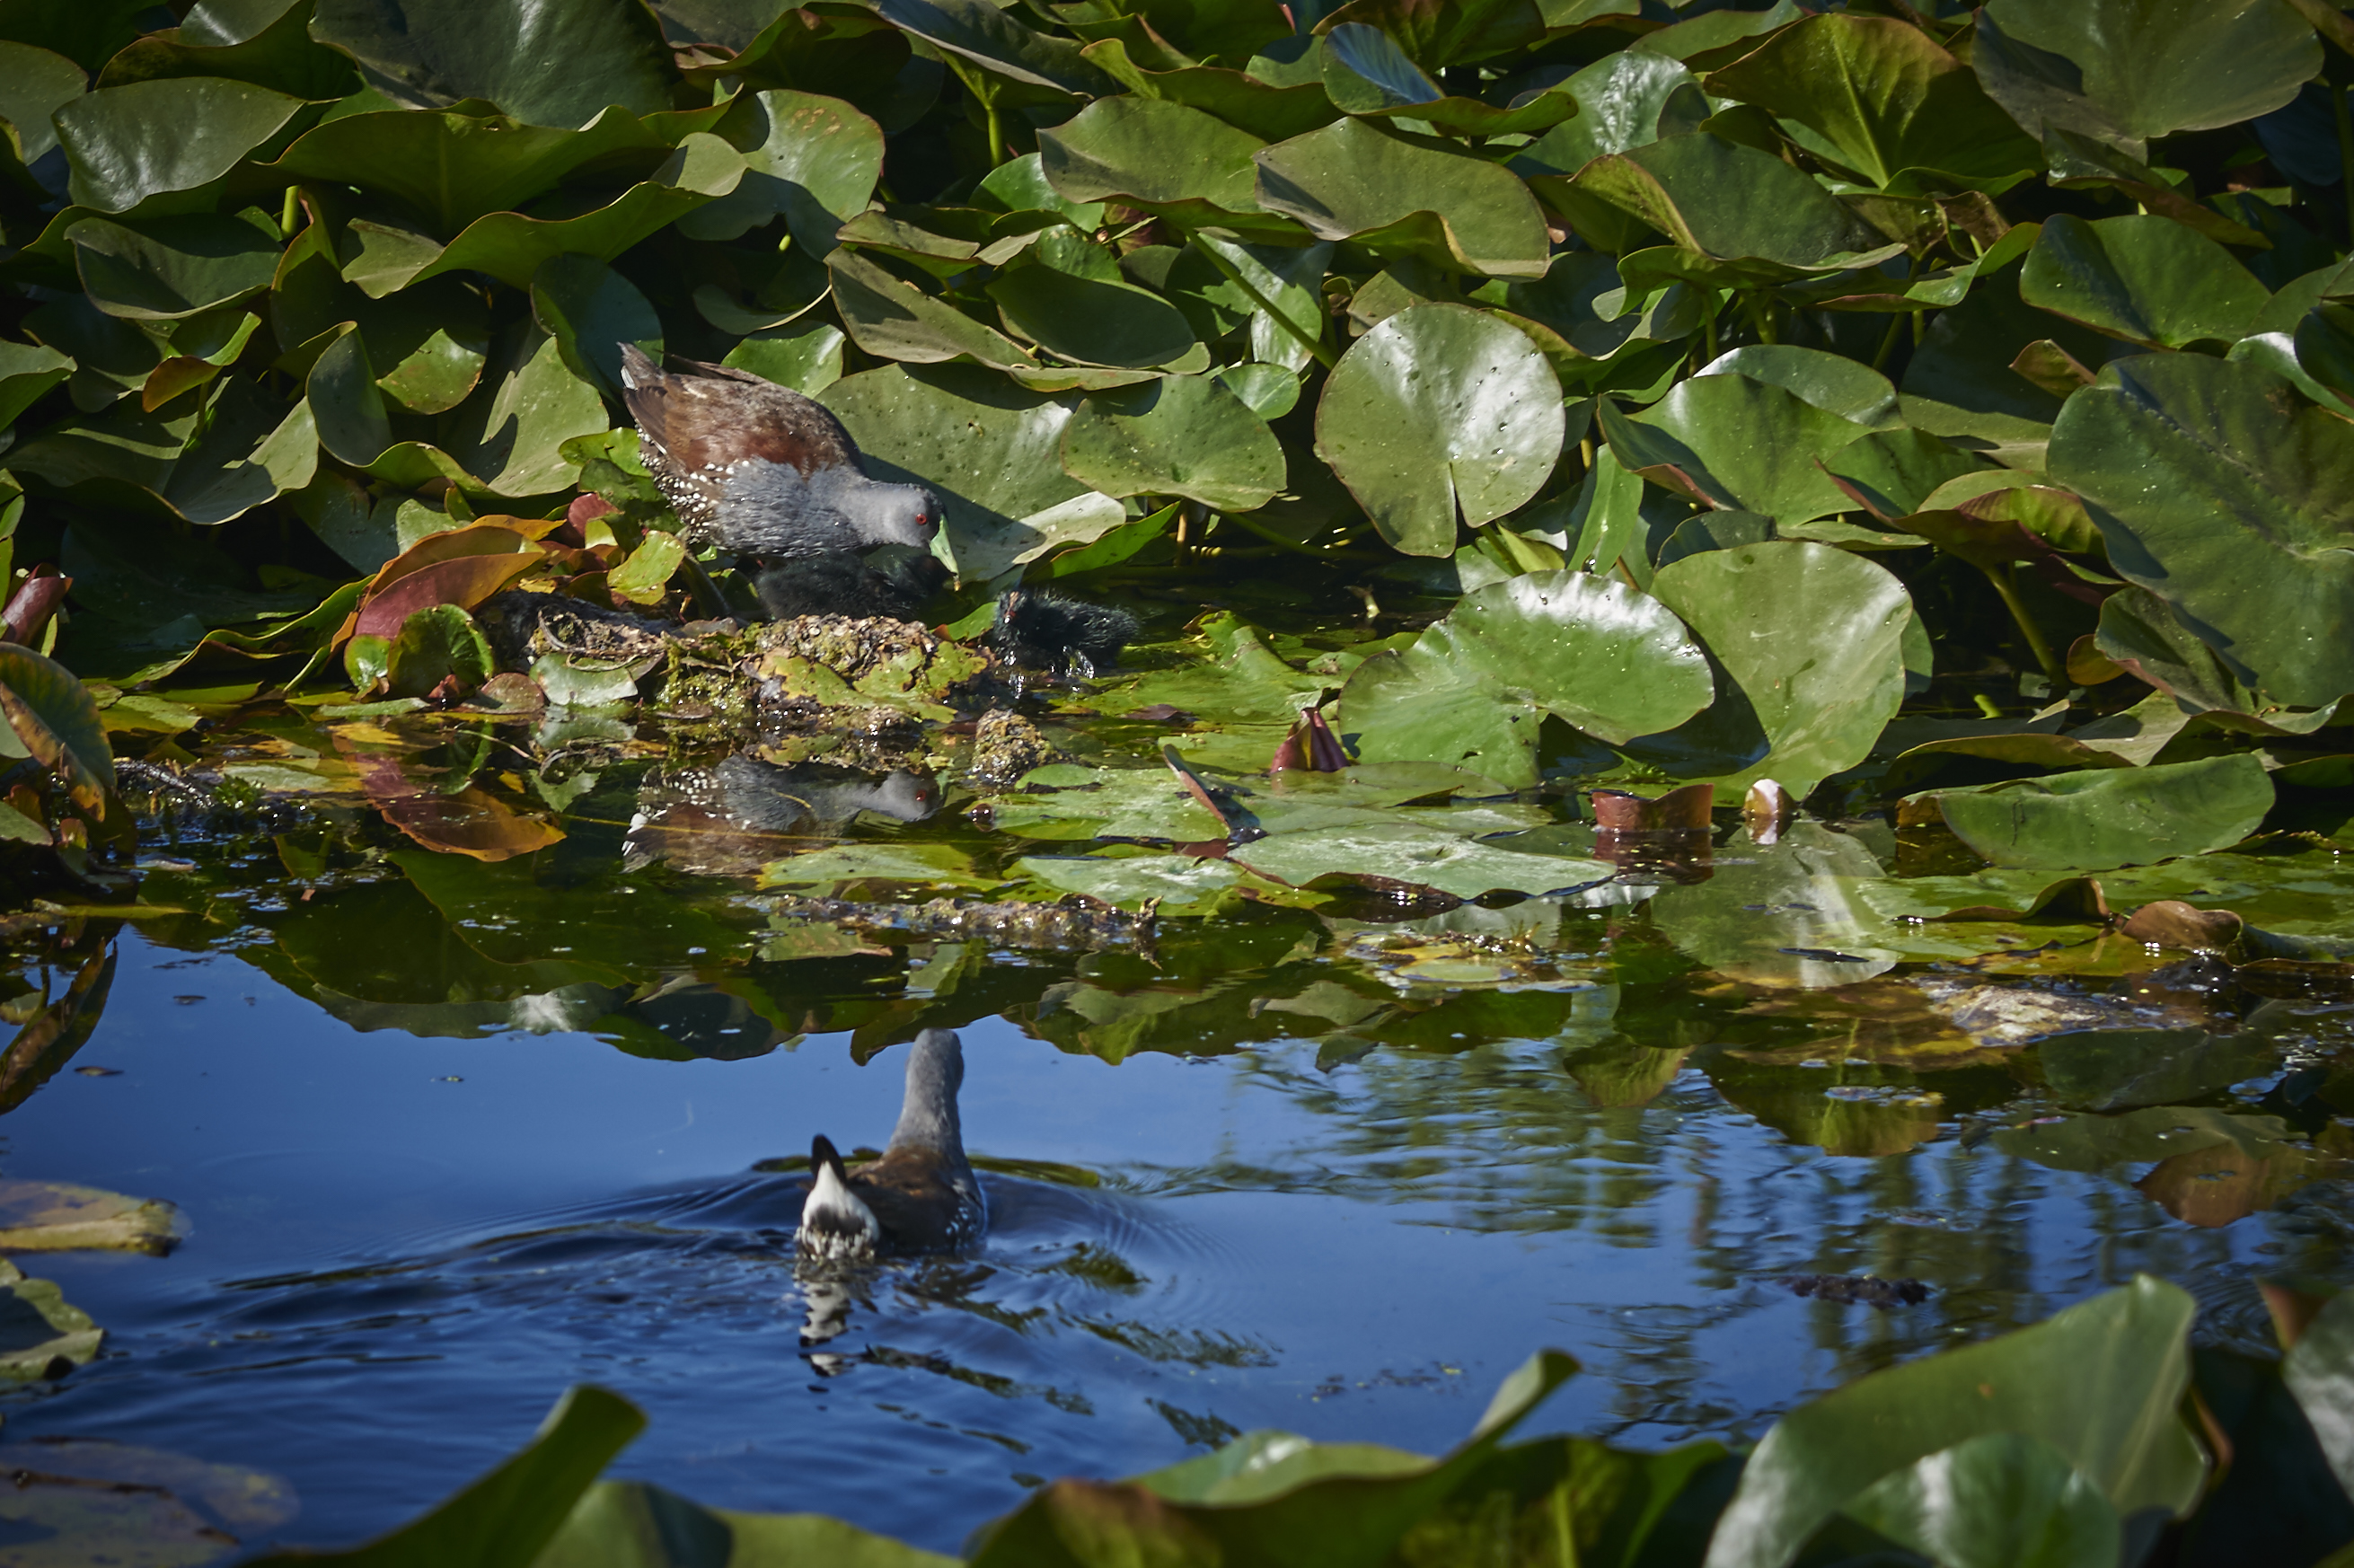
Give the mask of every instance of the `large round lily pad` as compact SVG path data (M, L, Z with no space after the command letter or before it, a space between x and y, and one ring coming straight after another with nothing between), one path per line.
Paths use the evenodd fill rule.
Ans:
M1453 551L1458 515L1474 526L1503 515L1533 498L1558 458L1566 428L1558 384L1545 360L1522 333L1482 313L1461 305L1416 305L1386 319L1353 344L1332 373L1319 406L1315 450L1335 471L1392 546L1409 554L1437 556Z
M1708 705L1713 688L1705 659L1684 626L1660 601L1615 580L1570 570L1517 576L1468 594L1448 618L1457 663L1509 689L1522 691L1572 725L1611 743L1673 728Z
M1723 790L1741 789L1759 778L1773 777L1796 797L1808 795L1823 779L1862 762L1905 694L1903 643L1914 609L1903 584L1887 570L1859 556L1820 544L1784 541L1705 551L1659 568L1651 589L1697 635L1723 671L1714 705L1680 729L1632 742L1629 750L1685 779L1712 778Z

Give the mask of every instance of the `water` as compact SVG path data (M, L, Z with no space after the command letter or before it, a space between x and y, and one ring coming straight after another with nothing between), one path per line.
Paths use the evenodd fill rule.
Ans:
M406 1519L509 1452L569 1383L600 1383L643 1405L652 1424L615 1468L725 1508L825 1511L943 1551L1045 1477L1134 1474L1262 1426L1437 1451L1465 1435L1502 1375L1541 1345L1566 1348L1585 1366L1532 1426L1659 1446L1706 1436L1754 1442L1789 1404L1905 1357L2017 1326L2147 1270L2198 1292L2209 1338L2262 1342L2253 1274L2293 1267L2342 1278L2347 1227L2331 1166L2313 1159L2286 1204L2224 1225L2188 1225L2128 1182L2143 1167L2071 1172L2007 1154L1988 1133L2059 1111L2011 1052L1933 1073L1903 1065L1924 963L1830 991L1776 988L1692 965L1639 900L1591 909L1540 901L1382 923L1332 911L1246 907L1209 922L1161 921L1154 949L1033 950L812 925L733 880L619 868L638 766L618 766L571 801L570 837L536 858L492 865L419 850L352 798L150 832L142 898L187 914L87 928L79 949L47 953L49 995L111 944L115 969L96 1028L54 1075L0 1121L5 1174L170 1199L192 1230L168 1258L74 1252L24 1260L111 1331L102 1359L61 1381L0 1395L9 1439L111 1438L284 1476L301 1501L274 1540L343 1544ZM934 1022L963 1031L967 1143L984 1162L994 1224L975 1254L881 1267L856 1282L838 1334L805 1344L811 1301L790 1262L798 1177L755 1167L805 1152L811 1134L878 1146L897 1112L906 1040ZM2343 1006L2326 1000L2264 1003L2256 1068L2196 1104L2291 1118L2299 1150L2343 1136L2311 1088L2347 1038ZM1809 1273L1920 1279L1928 1299L1887 1310L1798 1297L1783 1279ZM861 825L859 841L978 842L948 817ZM2226 1029L2260 1003L2224 993L2208 1001ZM45 980L38 944L17 948L27 984Z

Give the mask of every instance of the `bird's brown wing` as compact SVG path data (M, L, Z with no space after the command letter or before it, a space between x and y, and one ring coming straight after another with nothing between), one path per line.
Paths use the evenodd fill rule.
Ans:
M960 1211L960 1198L932 1160L917 1150L895 1150L849 1174L849 1188L870 1207L884 1234L896 1248L907 1251L935 1250L956 1245L950 1224Z
M749 458L790 465L804 473L839 464L859 465L857 450L838 420L814 400L754 375L720 366L695 364L695 375L631 374L640 384L625 389L625 404L646 440L660 449L663 461L683 479L724 475L731 464Z

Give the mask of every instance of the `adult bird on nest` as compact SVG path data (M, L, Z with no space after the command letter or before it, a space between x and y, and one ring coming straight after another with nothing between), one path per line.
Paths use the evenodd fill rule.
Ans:
M849 434L829 411L809 398L746 370L682 360L689 374L667 373L633 344L621 344L624 401L641 436L641 452L647 471L677 514L686 540L759 560L754 588L770 617L812 614L909 617L940 587L947 571L928 552L943 514L938 497L926 487L871 479Z
M985 1198L964 1152L957 1099L963 1074L960 1037L949 1029L928 1028L919 1034L909 1060L902 1113L882 1157L851 1171L830 1139L817 1135L811 1148L812 1185L805 1200L797 1235L797 1250L807 1258L857 1261L885 1255L949 1251L977 1242L988 1225Z

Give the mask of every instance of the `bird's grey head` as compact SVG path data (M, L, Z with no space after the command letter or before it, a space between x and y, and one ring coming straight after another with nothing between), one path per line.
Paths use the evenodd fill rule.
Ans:
M843 514L850 521L864 545L902 545L927 549L938 531L943 516L942 505L935 493L922 485L890 483L869 480L848 488L838 503Z
M927 776L902 769L888 774L876 783L864 809L909 822L920 821L931 816L939 805L939 791L936 781ZM932 1033L948 1033L943 1031L928 1031Z
M917 1145L962 1158L960 1122L957 1101L964 1074L960 1037L953 1031L929 1027L919 1033L908 1063L902 1114L892 1136L891 1146Z

